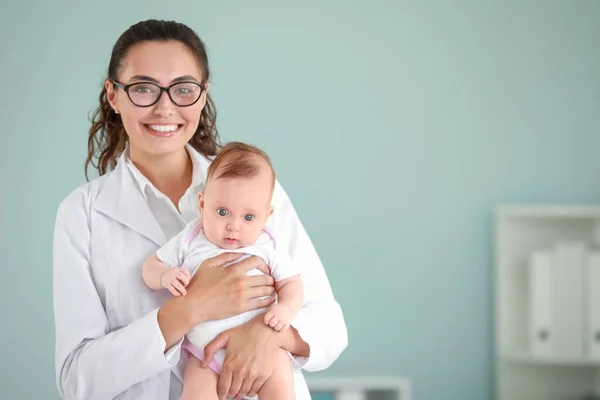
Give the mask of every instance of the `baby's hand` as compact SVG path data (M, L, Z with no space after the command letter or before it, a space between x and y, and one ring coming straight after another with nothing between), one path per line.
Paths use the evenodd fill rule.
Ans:
M167 289L175 296L186 295L185 287L189 284L190 274L188 270L184 268L168 268L161 274L160 282L163 288Z
M276 304L267 312L264 319L264 323L270 326L276 330L276 331L280 331L289 327L292 317L292 312L286 305L282 304Z

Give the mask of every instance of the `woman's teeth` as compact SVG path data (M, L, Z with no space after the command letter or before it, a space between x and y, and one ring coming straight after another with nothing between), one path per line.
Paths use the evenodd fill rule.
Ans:
M177 130L178 126L179 125L149 125L150 129L151 129L158 132L171 132Z

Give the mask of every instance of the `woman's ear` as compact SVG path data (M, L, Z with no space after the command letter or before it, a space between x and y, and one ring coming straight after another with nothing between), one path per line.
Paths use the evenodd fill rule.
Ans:
M116 114L119 114L119 110L116 101L116 96L114 83L108 79L105 82L105 87L107 94L107 99L111 107L112 107Z
M208 83L204 83L205 89L203 92L199 101L201 104L203 109L205 107L207 100L209 88L209 83L207 82Z

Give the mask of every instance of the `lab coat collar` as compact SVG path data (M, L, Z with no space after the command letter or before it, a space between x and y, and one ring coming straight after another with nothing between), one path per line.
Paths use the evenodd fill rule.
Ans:
M193 170L191 187L194 188L203 184L205 180L210 161L190 145L187 143L185 147L191 160ZM158 196L160 194L154 186L139 170L131 160L129 154L129 147L127 147L123 153L122 157L127 167L133 175L134 179L141 189L143 197L147 201L146 193L145 191L146 187L150 187Z
M127 154L123 152L115 169L108 174L95 203L95 209L100 212L141 234L160 246L166 243L166 238L155 217L152 213L141 190L137 190L140 186L127 166ZM204 183L208 169L211 161L189 145L185 146L192 160L194 171L192 181L192 186L196 186Z
M115 169L108 174L101 188L95 203L96 210L130 228L151 240L159 246L167 242L165 236L145 200L126 164L125 153L120 157Z

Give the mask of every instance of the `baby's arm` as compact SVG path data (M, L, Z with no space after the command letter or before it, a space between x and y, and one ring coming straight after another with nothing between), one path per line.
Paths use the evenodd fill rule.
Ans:
M292 317L296 315L297 311L302 307L303 301L303 287L300 275L296 275L275 284L278 298L278 304L284 305L289 308L292 314Z
M300 275L295 275L275 283L278 301L265 315L264 323L279 331L290 326L291 321L303 304L303 285Z
M164 245L145 261L142 267L142 276L144 281L149 288L153 290L167 289L175 296L186 295L185 287L189 284L190 274L188 270L183 268L177 268L183 263L186 247L183 238L189 234L188 230L194 227L191 223L182 231L173 237Z
M154 254L146 260L142 267L142 272L143 280L149 288L155 290L168 289L174 296L185 295L186 293L185 287L189 284L190 274L188 270L184 268L169 267L160 260L156 254Z
M147 259L144 263L142 267L142 276L144 281L149 288L153 290L159 290L163 289L160 279L163 273L168 267L160 261L161 260L154 254Z

